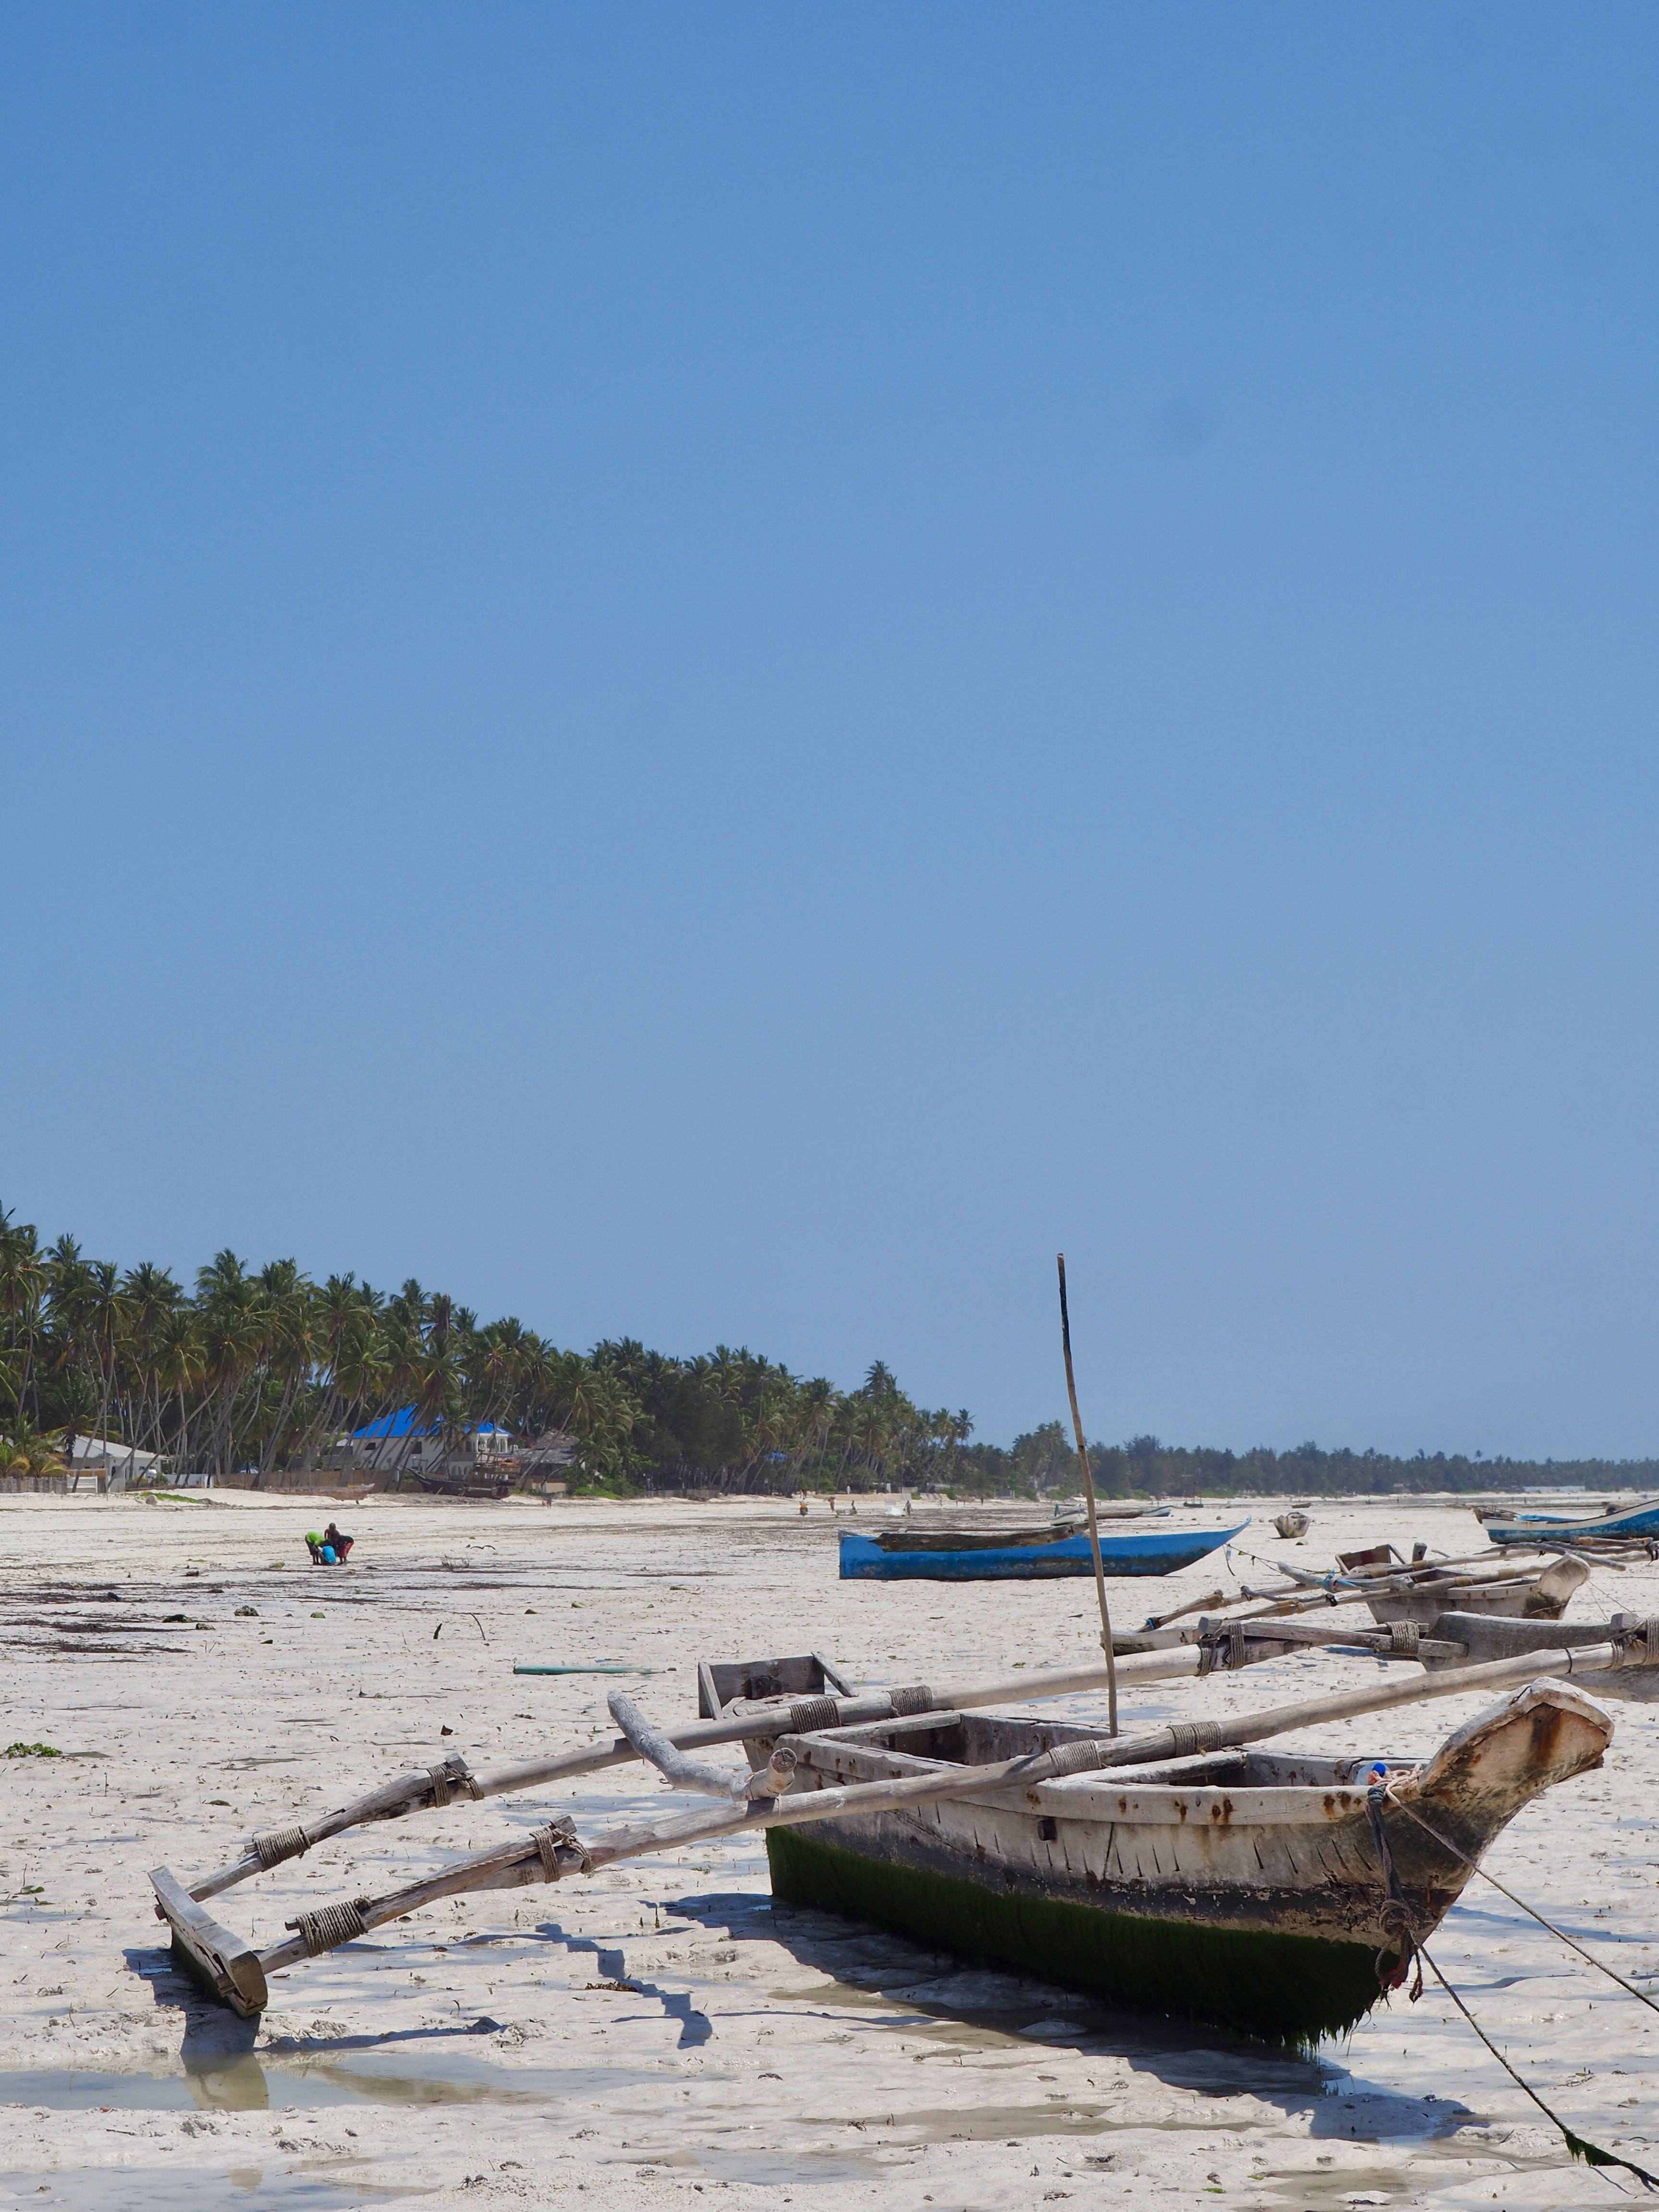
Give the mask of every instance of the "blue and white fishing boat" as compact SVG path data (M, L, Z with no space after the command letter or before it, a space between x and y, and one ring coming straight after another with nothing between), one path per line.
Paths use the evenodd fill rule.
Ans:
M1073 1533L1068 1525L1057 1533L1053 1523L1024 1529L926 1529L903 1524L868 1534L844 1528L840 1534L841 1579L921 1579L957 1581L1041 1579L1093 1575L1092 1554L1086 1529ZM1162 1576L1179 1571L1234 1540L1249 1524L1222 1528L1180 1529L1169 1527L1102 1532L1099 1540L1103 1571L1108 1577Z
M1592 1542L1597 1540L1659 1537L1659 1497L1638 1501L1627 1508L1608 1508L1593 1517L1539 1513L1487 1512L1479 1514L1490 1540L1497 1543L1534 1543L1541 1539L1568 1543Z

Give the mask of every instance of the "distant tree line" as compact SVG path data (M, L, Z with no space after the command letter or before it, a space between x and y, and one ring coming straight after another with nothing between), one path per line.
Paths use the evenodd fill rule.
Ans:
M255 1269L228 1249L199 1270L190 1290L153 1262L128 1268L88 1258L70 1236L46 1245L35 1229L0 1209L0 1473L49 1471L88 1435L164 1457L172 1471L264 1481L279 1474L314 1469L343 1436L409 1408L415 1429L457 1438L488 1422L528 1440L553 1436L574 1446L575 1487L755 1490L917 1485L950 1476L973 1425L967 1413L918 1408L879 1361L850 1392L821 1377L805 1380L745 1348L674 1359L631 1340L602 1342L586 1353L558 1347L510 1316L483 1323L470 1310L411 1280L386 1294L347 1273L315 1282L287 1258Z
M1582 1484L1589 1488L1629 1486L1659 1490L1659 1460L1584 1459L1542 1462L1419 1452L1407 1458L1370 1450L1324 1449L1312 1442L1281 1453L1262 1445L1238 1454L1224 1449L1176 1447L1142 1435L1121 1446L1090 1443L1090 1462L1097 1489L1102 1495L1161 1498L1244 1494L1316 1496L1517 1490L1531 1486ZM957 1486L1000 1494L1073 1494L1082 1481L1070 1437L1057 1419L1016 1438L1009 1449L976 1443L962 1453Z
M1010 1448L972 1442L969 1413L918 1407L880 1361L849 1391L822 1377L805 1379L744 1347L676 1358L629 1340L604 1340L585 1353L556 1346L509 1316L489 1322L412 1279L388 1294L348 1273L316 1282L287 1258L255 1269L227 1249L200 1269L188 1290L161 1266L89 1260L70 1236L46 1245L35 1230L0 1209L0 1474L48 1472L88 1436L161 1456L171 1471L260 1481L316 1468L350 1433L408 1407L417 1428L456 1438L489 1422L526 1439L558 1437L573 1447L572 1486L612 1490L795 1492L891 1487L1031 1498L1074 1493L1081 1480L1068 1434L1055 1419L1018 1437ZM1287 1453L1176 1448L1142 1436L1122 1446L1090 1445L1096 1484L1104 1495L1331 1494L1518 1487L1547 1481L1659 1487L1659 1462L1527 1462L1323 1450L1310 1443Z

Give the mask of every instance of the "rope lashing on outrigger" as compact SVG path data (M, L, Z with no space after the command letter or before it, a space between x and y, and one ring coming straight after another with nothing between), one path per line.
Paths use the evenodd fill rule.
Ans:
M305 1944L308 1956L319 1956L367 1932L363 1912L371 1901L366 1898L323 1907L313 1913L302 1913L283 1925L299 1935Z
M263 1871L270 1871L290 1858L304 1855L311 1846L311 1838L303 1826L293 1826L254 1834L251 1844Z
M453 1753L424 1771L424 1784L414 1777L415 1789L406 1802L388 1808L377 1817L390 1818L420 1805L423 1800L439 1809L448 1807L455 1792L462 1792L476 1802L484 1795L463 1755ZM270 1871L290 1859L305 1855L317 1840L303 1825L294 1825L253 1833L248 1847L261 1871Z
M556 1855L561 1848L574 1853L580 1873L589 1875L592 1869L592 1857L579 1836L573 1818L566 1814L532 1832L532 1840L536 1843L543 1868L544 1878L550 1882L558 1881L568 1869L561 1867Z
M1216 1669L1231 1670L1242 1668L1247 1664L1245 1629L1242 1621L1219 1623L1216 1628L1202 1633L1199 1638L1200 1655L1198 1674L1202 1679Z

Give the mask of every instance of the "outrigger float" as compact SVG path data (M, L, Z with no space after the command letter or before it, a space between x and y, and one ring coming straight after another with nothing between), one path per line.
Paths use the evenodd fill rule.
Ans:
M271 1976L447 1897L559 1880L747 1829L764 1829L776 1894L877 1921L952 1952L1081 1986L1106 1997L1218 2021L1259 2035L1300 2042L1351 2025L1407 1971L1413 1949L1437 1925L1493 1838L1534 1796L1598 1763L1613 1732L1610 1717L1563 1675L1616 1683L1622 1672L1659 1668L1659 1622L1642 1621L1468 1665L1465 1650L1411 1654L1449 1667L1229 1720L1182 1722L1103 1740L1084 1725L981 1714L981 1709L1103 1687L1104 1662L967 1685L848 1692L819 1655L700 1669L708 1717L665 1733L613 1692L617 1740L475 1775L461 1757L398 1777L321 1820L256 1835L227 1866L191 1882L158 1868L149 1877L176 1954L216 1997L246 2017L264 2008ZM380 1897L358 1896L295 1916L281 1942L261 1947L225 1929L207 1909L210 1899L355 1827L453 1803L524 1792L635 1759L647 1759L675 1787L725 1801L716 1807L582 1837L568 1818L553 1820ZM1478 1689L1512 1692L1453 1734L1427 1761L1266 1756L1247 1748L1297 1729ZM1121 1686L1173 1680L1273 1656L1264 1638L1231 1639L1221 1653L1192 1644L1115 1662ZM693 1753L741 1741L750 1763L743 1771L707 1765Z

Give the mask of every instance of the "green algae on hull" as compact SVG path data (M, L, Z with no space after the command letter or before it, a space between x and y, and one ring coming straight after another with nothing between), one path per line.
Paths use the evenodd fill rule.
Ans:
M809 1838L798 1828L769 1828L766 1838L773 1892L778 1899L871 1922L973 1963L1004 1966L1117 2002L1211 2022L1267 2039L1303 2046L1353 2028L1380 1995L1376 1956L1367 1944L1133 1915L980 1885L869 1857Z

